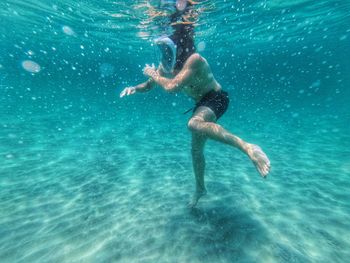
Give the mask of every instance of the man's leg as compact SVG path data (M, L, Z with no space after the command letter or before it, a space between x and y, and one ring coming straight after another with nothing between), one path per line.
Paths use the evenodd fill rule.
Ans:
M206 140L205 136L201 134L196 132L192 132L192 146L191 150L193 167L195 176L196 184L196 189L192 199L189 205L190 207L194 207L202 196L206 194L204 179L205 165L204 148Z
M224 129L223 127L211 121L213 115L215 116L214 112L208 107L200 106L190 120L188 124L189 129L193 132L199 133L203 135L208 138L230 145L239 149L246 154L253 162L260 174L264 177L267 175L270 169L270 161L266 155L259 146L245 142L243 140Z

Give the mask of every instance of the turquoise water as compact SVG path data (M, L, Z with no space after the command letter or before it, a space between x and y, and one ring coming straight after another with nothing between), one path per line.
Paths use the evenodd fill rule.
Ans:
M186 129L189 116L181 114L194 104L183 94L168 94L159 89L121 99L118 94L124 87L144 81L142 66L155 60L150 40L158 28L148 18L144 1L69 1L7 0L0 2L0 161L0 262L347 262L350 255L350 106L350 3L346 1L312 1L304 0L282 1L201 1L196 29L196 46L208 61L217 79L230 95L232 104L218 123L249 142L259 144L271 158L272 170L266 181L261 178L250 161L237 150L213 141L207 143L205 151L207 163L205 179L208 192L195 209L188 209L186 205L195 189L190 150L190 132Z

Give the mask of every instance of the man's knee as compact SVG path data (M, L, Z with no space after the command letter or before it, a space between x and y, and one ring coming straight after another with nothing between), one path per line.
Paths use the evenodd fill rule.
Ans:
M200 123L201 121L196 118L191 118L188 123L188 129L193 132L198 132L200 129Z

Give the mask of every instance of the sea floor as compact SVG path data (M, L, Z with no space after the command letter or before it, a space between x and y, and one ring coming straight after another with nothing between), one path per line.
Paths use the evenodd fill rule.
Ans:
M186 127L188 117L171 111L161 114L111 113L92 116L83 111L79 113L33 114L23 118L8 115L3 117L0 135L0 188L0 262L242 262L346 262L350 257L350 183L349 134L348 129L340 117L329 115L282 115L273 117L273 112L247 113L230 110L220 121L223 126L249 142L259 144L271 158L272 170L267 179L262 179L246 156L237 150L213 141L207 143L205 152L207 164L206 179L208 195L202 198L195 209L186 208L194 189L194 181L190 151L190 134Z

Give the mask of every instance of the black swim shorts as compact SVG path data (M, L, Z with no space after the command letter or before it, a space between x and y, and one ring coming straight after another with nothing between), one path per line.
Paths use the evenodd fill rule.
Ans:
M209 108L215 113L217 121L223 114L224 114L227 109L229 104L229 100L228 93L225 91L221 90L219 91L211 90L203 96L203 98L198 102L196 104L193 110L194 113L198 107L201 106L205 106Z

